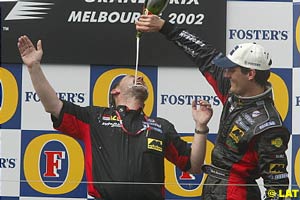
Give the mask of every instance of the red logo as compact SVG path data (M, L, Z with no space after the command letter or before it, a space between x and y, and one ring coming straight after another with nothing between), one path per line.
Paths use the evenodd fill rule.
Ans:
M57 170L60 170L62 165L62 159L65 159L65 152L63 151L45 151L44 153L46 157L46 172L44 174L45 177L59 177Z

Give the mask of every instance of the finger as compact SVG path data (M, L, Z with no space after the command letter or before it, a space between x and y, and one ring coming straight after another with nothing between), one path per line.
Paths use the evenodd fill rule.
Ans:
M149 21L150 19L149 20L149 15L141 15L138 20L138 21L142 22L143 21Z
M145 28L144 26L136 25L136 29L139 31L146 32L147 31L147 27Z
M202 106L211 107L211 104L209 102L202 100L200 100L200 105Z
M24 40L24 36L20 36L18 40L18 48L20 53L22 54L26 49L25 41Z
M23 47L24 47L25 43L24 45L24 36L20 36L18 40L19 45Z
M26 36L24 35L20 37L19 40L20 46L23 53L28 47L27 40L26 41Z
M24 43L27 49L28 48L34 47L30 39L25 35L24 38Z
M38 40L37 45L37 50L42 50L42 41L40 40Z
M197 104L195 100L193 100L192 103L192 109L195 110L197 109Z

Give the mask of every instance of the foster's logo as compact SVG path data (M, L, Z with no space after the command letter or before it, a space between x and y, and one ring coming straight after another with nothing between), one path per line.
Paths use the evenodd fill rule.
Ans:
M44 133L38 136L34 135L34 131L26 131L21 133L27 136L22 136L22 139L24 150L23 160L24 178L27 182L22 183L21 187L24 188L22 196L33 195L37 192L40 193L52 195L60 195L68 193L71 195L77 194L82 196L82 192L79 193L79 190L85 190L86 186L82 184L83 180L84 166L84 157L82 147L75 139L63 134L49 133L50 134ZM25 144L28 139L28 144Z
M17 129L20 128L20 108L19 101L20 97L19 93L19 87L21 84L21 65L16 65L14 66L9 66L1 67L0 65L0 123L2 126L2 128L13 128Z

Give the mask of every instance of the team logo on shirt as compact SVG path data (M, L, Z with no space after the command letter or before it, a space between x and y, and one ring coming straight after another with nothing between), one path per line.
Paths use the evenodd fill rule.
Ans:
M163 132L161 128L162 128L160 123L159 125L155 120L149 118L146 122L143 122L143 125L150 128L150 129L155 131L161 133Z
M276 147L279 148L282 146L283 142L281 138L279 137L277 138L276 138L272 140L271 139L271 144Z
M103 114L102 116L102 120L105 121L118 121L118 119L116 115Z
M227 139L226 141L226 145L232 150L236 152L237 150L238 152L238 144L243 136L245 135L245 133L235 125L229 134Z
M102 125L102 126L115 127L121 127L120 122L117 117L116 115L103 114L102 117L100 114L98 118L98 123Z
M257 110L252 113L252 117L255 118L261 115L261 112Z
M162 145L163 147L162 142L163 141L155 139L151 138L148 138L147 145L148 149L154 150L157 151L162 152Z
M285 164L273 163L271 163L270 166L269 172L273 174L279 174L285 171Z

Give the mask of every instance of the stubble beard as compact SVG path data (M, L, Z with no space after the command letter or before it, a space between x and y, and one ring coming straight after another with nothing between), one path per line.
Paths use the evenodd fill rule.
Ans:
M137 99L143 102L148 98L148 88L143 85L134 85L130 87L131 95Z

